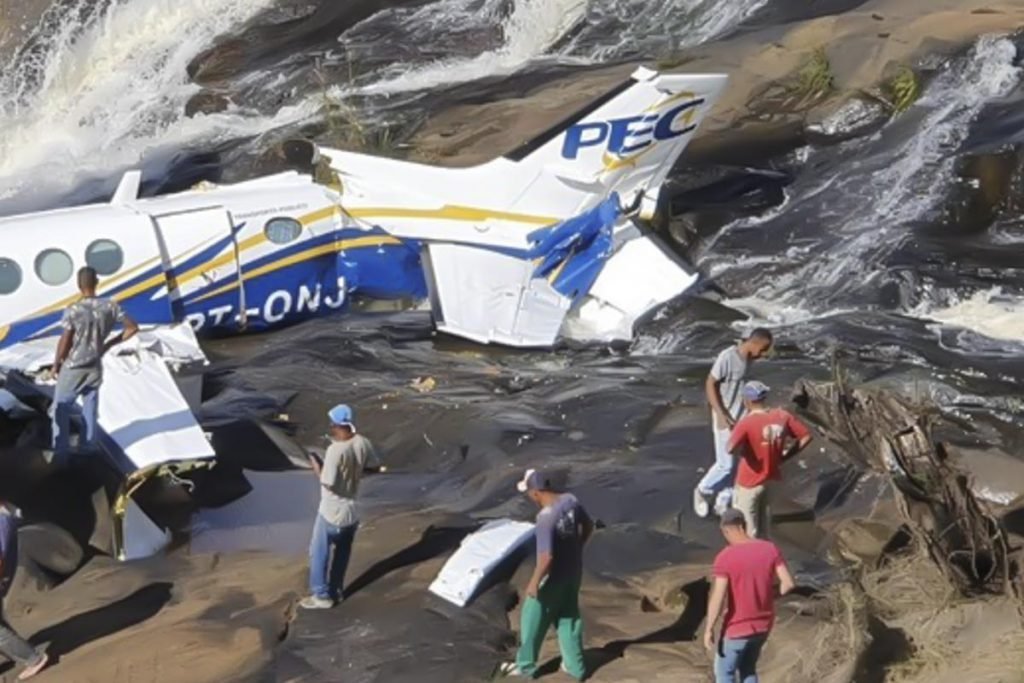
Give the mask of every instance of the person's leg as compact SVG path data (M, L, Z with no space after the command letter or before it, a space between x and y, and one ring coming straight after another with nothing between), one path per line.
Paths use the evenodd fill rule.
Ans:
M561 587L562 594L558 611L556 615L556 623L559 646L562 658L562 667L567 673L578 681L582 681L586 676L586 670L583 646L583 626L579 606L579 583L571 582Z
M0 612L0 652L6 657L29 667L38 665L45 656L43 652L37 650L20 636L7 622L5 617Z
M697 491L707 497L716 496L716 508L728 507L731 496L731 486L735 462L735 458L726 450L730 434L730 429L719 429L713 424L712 428L715 453L715 463L707 472L698 484Z
M550 604L550 593L549 584L545 584L540 590L537 598L526 597L521 610L520 631L521 644L516 656L515 663L520 673L531 677L535 675L541 646L552 621L552 612Z
M738 659L738 671L740 683L758 683L758 677L756 671L756 666L763 646L767 638L767 634L758 634L750 637L744 640L745 645Z
M309 555L309 585L311 596L330 599L330 592L328 572L330 557L330 542L329 535L331 527L321 515L317 514L312 533Z
M85 384L80 391L83 403L82 411L84 431L79 449L85 451L91 450L95 447L98 424L98 398L101 376L99 372L94 372L87 379Z
M746 530L753 538L760 538L764 530L764 521L761 515L761 507L764 496L764 485L749 488L745 486L735 486L732 493L732 507L743 513L743 518L746 522Z
M761 487L761 491L757 498L757 503L755 510L757 520L758 538L765 539L770 539L770 533L771 518L770 513L770 501L772 486L771 482L767 482Z
M742 651L744 640L730 639L722 637L717 644L714 668L715 678L715 683L736 683L736 677L739 666L739 658Z
M65 461L70 451L70 418L77 396L76 390L77 372L72 369L64 369L59 373L53 399L52 443L54 454L54 460L58 463Z
M352 545L358 528L358 522L338 528L338 533L331 538L334 551L330 566L328 582L330 597L337 602L343 599L344 579L351 556Z

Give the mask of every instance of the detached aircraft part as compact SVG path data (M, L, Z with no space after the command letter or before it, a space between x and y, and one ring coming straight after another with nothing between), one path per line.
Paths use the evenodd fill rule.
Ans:
M124 479L121 492L113 503L114 531L114 554L125 559L134 559L154 553L165 546L169 539L167 532L156 525L130 496L150 477L171 475L196 467L212 466L215 455L178 385L172 368L181 376L207 363L189 326L142 331L136 338L115 348L103 358L104 380L99 393L98 426L98 443L105 457ZM36 383L29 378L53 357L52 338L31 342L30 347L44 349L45 353L25 353L16 358L10 349L0 351L0 368L21 373L25 380L15 383L19 389L52 399L53 383Z
M450 557L429 587L430 592L460 607L466 607L488 576L505 560L511 556L533 537L534 524L502 519L489 522L480 529L466 537L454 554Z

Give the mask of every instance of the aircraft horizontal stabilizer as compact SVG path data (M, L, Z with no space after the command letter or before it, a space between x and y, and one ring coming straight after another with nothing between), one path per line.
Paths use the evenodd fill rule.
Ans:
M532 232L528 237L531 247L521 252L453 242L432 242L425 245L424 262L435 320L439 330L483 343L498 343L515 346L536 347L553 345L571 308L593 285L611 252L613 229L620 215L618 196L614 194L600 205L581 215L553 226Z

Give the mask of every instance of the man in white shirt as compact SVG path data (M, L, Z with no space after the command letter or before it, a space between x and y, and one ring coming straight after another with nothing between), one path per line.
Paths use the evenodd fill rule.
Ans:
M321 499L310 545L310 569L309 574L310 596L301 601L300 606L307 609L324 609L332 607L343 599L343 585L354 539L359 523L356 499L363 471L384 471L371 441L355 431L352 408L341 403L329 411L331 444L326 451L322 466L312 454L309 460L320 484Z
M694 510L698 517L705 518L710 514L712 503L718 515L730 507L732 497L732 481L735 470L736 460L727 447L733 426L743 415L744 408L741 389L746 380L749 367L768 353L773 345L773 334L765 328L756 328L741 342L722 351L717 357L705 382L706 398L712 413L712 426L715 455L715 461L693 491Z

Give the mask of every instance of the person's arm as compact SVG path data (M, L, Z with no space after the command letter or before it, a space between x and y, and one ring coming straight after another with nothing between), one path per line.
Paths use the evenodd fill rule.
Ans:
M339 444L333 443L326 451L322 465L316 470L318 478L322 487L326 489L331 489L335 484L339 475L339 470L343 464L341 459L342 449Z
M748 448L749 441L745 421L742 419L734 425L727 444L727 451L737 458L746 457Z
M730 427L734 426L734 421L725 409L721 396L720 386L721 380L716 378L710 373L705 381L705 391L708 402L719 423Z
M102 354L104 355L113 347L130 339L136 335L139 329L137 323L129 316L124 313L120 306L115 303L116 309L115 317L123 326L122 332L112 338L103 345Z
M74 340L74 328L70 326L66 326L59 340L52 372L55 375L59 374L62 366L69 354Z
M730 427L734 427L735 421L725 408L721 395L720 387L725 368L725 362L721 354L716 360L711 369L706 379L705 386L706 397L709 405L721 424Z
M796 441L782 454L782 461L784 462L794 457L807 447L811 443L813 439L811 432L804 423L790 414L787 414L786 428Z
M714 577L706 614L704 636L704 645L709 650L713 650L715 642L714 628L723 611L728 587L728 578L724 576L716 576Z
M387 471L387 467L383 465L376 449L370 441L366 441L367 452L364 461L363 471L367 473L382 473Z
M779 596L784 596L793 590L795 586L795 581L784 560L780 558L775 569L777 577L779 581Z
M135 320L129 316L125 315L123 321L122 341L126 341L137 335L139 328Z
M322 470L319 458L312 452L308 452L307 455L313 473L318 480L321 478L321 474Z
M549 573L553 559L554 521L554 514L548 511L539 515L535 529L536 549L536 565L533 573L526 588L526 595L533 598L537 597L540 585L543 580Z
M580 506L579 510L581 514L581 545L585 545L589 540L592 535L594 528L594 524L588 513Z

